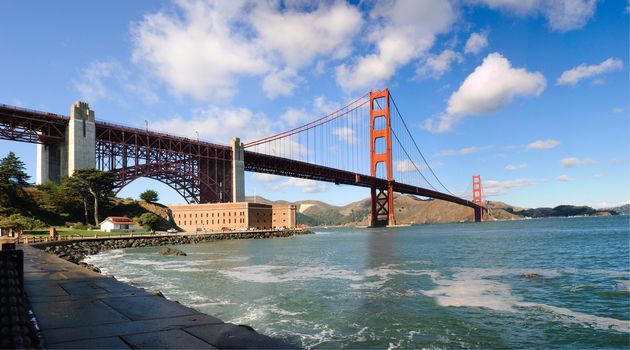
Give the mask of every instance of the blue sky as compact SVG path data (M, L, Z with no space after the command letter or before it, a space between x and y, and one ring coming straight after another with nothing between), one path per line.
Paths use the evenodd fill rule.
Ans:
M225 144L235 135L249 141L290 128L293 123L310 120L372 89L390 88L415 138L442 181L455 193L468 193L472 174L481 174L488 199L526 207L583 204L600 207L624 204L630 200L629 49L629 18L627 1L600 0L517 1L505 0L321 2L297 1L276 2L134 1L113 4L108 1L6 1L0 2L0 77L0 102L67 115L71 104L78 99L87 101L100 120L142 127L146 118L150 128L195 138L194 130L199 130L202 139ZM247 174L246 192L274 199L317 199L340 205L369 196L366 189ZM146 188L157 189L164 204L184 201L175 191L155 180L139 179L123 189L119 195L135 197ZM35 145L0 141L0 157L14 150L27 164L29 173L35 180Z

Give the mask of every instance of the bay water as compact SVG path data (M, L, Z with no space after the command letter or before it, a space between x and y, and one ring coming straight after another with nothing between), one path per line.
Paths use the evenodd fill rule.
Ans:
M88 257L87 261L100 267L103 272L150 290L159 289L168 298L233 323L250 325L259 332L307 348L373 348L377 349L414 348L628 348L630 344L630 216L618 216L431 225L392 228L352 228L312 229L316 234L274 239L222 241L178 246L188 256L159 256L157 246L108 251Z

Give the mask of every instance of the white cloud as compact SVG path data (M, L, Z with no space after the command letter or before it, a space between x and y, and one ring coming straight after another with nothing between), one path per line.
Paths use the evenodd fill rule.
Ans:
M576 29L582 28L595 13L596 7L596 0L492 0L469 0L470 2L484 4L491 8L503 10L522 16L530 14L542 15L547 18L549 25L552 30L563 32Z
M170 119L158 120L149 120L149 127L153 130L160 131L193 139L196 137L195 131L199 132L200 139L206 140L210 142L225 144L229 143L232 137L240 137L243 142L254 141L273 134L274 123L267 117L263 114L255 113L248 109L244 108L231 108L212 106L208 106L207 108L194 110L192 117L182 118L180 115Z
M435 156L441 157L466 155L479 152L491 148L490 146L479 147L477 146L469 146L471 147L467 147L459 149L452 149L442 150L436 153Z
M446 132L452 130L454 124L460 119L466 116L484 114L495 112L510 104L517 96L538 96L546 88L546 78L539 72L529 72L523 68L513 68L509 60L498 53L491 53L484 59L483 63L479 66L466 78L457 91L450 96L445 113L440 116L437 122L430 119L425 120L424 127L433 132Z
M522 164L508 164L504 169L507 171L513 171L521 169L527 168L528 164L524 163L520 163Z
M282 120L289 126L295 126L303 122L308 121L309 117L304 110L298 109L290 108L279 118Z
M165 81L176 95L189 95L202 100L210 99L217 100L232 96L236 91L236 83L240 77L267 75L262 87L269 97L290 95L294 91L299 70L311 64L318 58L335 59L344 57L350 53L352 38L361 27L362 19L359 10L355 7L342 2L336 3L323 2L312 6L285 6L278 2L244 1L231 1L209 2L198 0L184 0L176 2L176 8L146 15L133 29L133 61L145 64L156 76Z
M447 72L449 71L453 62L457 62L461 63L463 59L460 54L449 49L447 49L438 55L431 55L426 58L423 64L419 65L416 72L416 76L419 78L428 77L435 79L439 78Z
M338 85L349 91L371 88L389 80L399 68L420 57L428 51L433 45L436 35L447 31L455 20L456 14L450 2L441 0L427 0L423 1L409 0L391 0L377 2L371 12L367 36L367 43L373 46L374 51L356 59L351 63L338 66L336 72L336 78Z
M289 178L268 174L262 174L256 173L253 178L262 183L268 188L273 191L279 191L297 189L304 193L313 193L324 192L329 189L329 183L321 182L307 179L295 178Z
M532 142L527 145L527 149L551 149L557 147L560 143L559 141L551 139L546 139L548 140L537 140Z
M340 140L352 145L356 144L358 140L356 133L352 128L344 127L339 127L332 130L333 135L337 136L339 140Z
M630 204L630 200L628 200L614 204L612 204L608 202L601 202L593 206L594 209L606 209L613 208L621 206L628 204Z
M595 76L623 68L623 64L621 60L617 58L609 58L599 64L591 65L582 64L569 70L563 72L560 77L556 80L557 85L574 85L582 79Z
M413 163L408 159L403 160L399 160L394 162L396 171L401 173L412 172L416 172L418 170L422 171L428 169L427 165L423 162L419 164L419 163ZM437 162L435 163L431 163L430 165L432 169L437 169L445 165L441 162ZM417 170L416 169L417 166Z
M158 99L156 95L149 87L150 86L144 78L134 78L130 72L117 61L112 60L110 61L95 61L90 63L88 67L81 70L80 76L80 80L73 80L75 89L80 93L82 99L88 102L95 102L99 100L111 100L121 104L127 104L126 92L139 97L147 103L155 103ZM107 87L115 84L118 88ZM120 93L121 88L126 93Z
M487 32L483 32L479 33L472 33L466 43L464 49L464 53L468 54L472 53L473 54L477 54L487 47L488 43Z
M269 98L273 99L279 96L291 96L297 86L297 82L300 81L294 70L288 68L280 71L274 71L268 74L263 80L263 90Z
M613 113L622 113L626 110L624 108L620 107L614 107L612 110Z
M514 180L507 180L503 181L491 180L482 180L482 190L484 196L495 196L504 194L509 191L527 186L535 185L535 181L530 179L518 179Z
M561 159L560 163L562 167L567 168L571 168L579 166L586 165L594 164L597 162L596 161L590 158L584 158L569 157Z
M560 175L556 177L556 180L562 182L567 182L571 180L571 178L567 175Z

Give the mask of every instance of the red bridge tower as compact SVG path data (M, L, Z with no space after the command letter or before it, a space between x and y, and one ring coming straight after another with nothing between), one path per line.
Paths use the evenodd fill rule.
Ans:
M480 175L472 175L472 202L482 207L483 205L481 180ZM474 213L475 218L475 222L483 221L483 210L475 208Z
M370 175L376 177L379 164L385 165L386 177L388 183L387 187L371 187L371 197L370 226L376 226L395 225L394 211L393 170L390 109L390 97L388 88L384 90L370 93ZM377 150L377 144L380 146Z

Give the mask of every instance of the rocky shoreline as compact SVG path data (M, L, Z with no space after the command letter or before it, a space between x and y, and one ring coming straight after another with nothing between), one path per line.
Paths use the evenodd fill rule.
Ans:
M88 255L93 255L103 251L117 249L158 246L190 244L223 240L244 239L257 239L291 237L295 235L312 234L313 232L306 230L283 230L281 231L243 232L230 232L224 233L202 234L182 235L158 237L131 237L76 240L61 241L33 244L32 246L43 250L48 253L53 254L63 259L100 273L100 270L95 266L81 261Z

